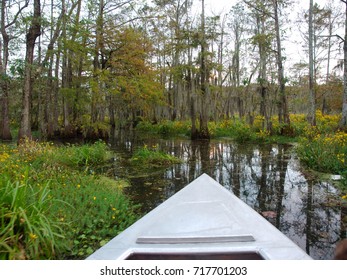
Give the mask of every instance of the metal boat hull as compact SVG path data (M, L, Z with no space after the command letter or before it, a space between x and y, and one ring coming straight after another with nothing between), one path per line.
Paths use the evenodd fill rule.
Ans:
M180 191L146 215L87 258L91 260L138 259L276 259L285 260L312 259L306 253L264 218L234 195L206 174L203 174Z

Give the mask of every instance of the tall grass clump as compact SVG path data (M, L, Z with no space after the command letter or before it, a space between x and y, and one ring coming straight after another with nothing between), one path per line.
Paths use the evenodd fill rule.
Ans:
M42 188L36 188L28 184L21 184L18 181L12 182L5 177L1 177L0 182L0 195L1 199L0 210L0 219L1 223L0 230L0 259L52 259L65 249L64 244L64 236L61 222L50 215L50 211L55 204L57 205L61 203L51 197L50 191L47 185Z
M150 148L146 145L144 145L144 146L136 150L132 156L130 160L130 162L134 165L139 165L143 167L161 167L166 166L177 163L181 163L181 160L172 155L171 155L159 150L158 146L154 146Z
M2 259L83 259L133 223L138 217L136 208L126 196L121 191L124 182L107 178L91 170L109 159L110 151L105 143L99 142L94 144L78 146L56 146L52 144L25 140L18 146L0 145L0 175L1 191L0 195L1 215L0 250Z
M106 144L102 141L98 141L92 144L65 146L60 147L59 153L53 153L51 159L55 162L69 167L76 168L83 166L95 166L104 162L110 158L110 153Z

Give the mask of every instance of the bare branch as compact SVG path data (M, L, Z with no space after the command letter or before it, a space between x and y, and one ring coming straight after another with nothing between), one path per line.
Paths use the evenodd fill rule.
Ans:
M133 1L130 0L128 0L126 1L121 3L113 4L115 5L110 5L110 6L106 11L106 5L108 4L107 2L104 6L105 10L105 13L110 13L115 10L119 9L124 6L129 4Z
M135 21L140 19L144 20L142 19L152 19L157 17L154 16L137 16L139 17L135 17L125 21L115 26L116 28L121 27L127 24Z
M337 34L332 34L334 35L320 35L316 37L328 37L326 38L332 37L336 37L342 41L343 42L345 42L345 39L341 37L341 36Z
M11 22L6 25L5 24L5 29L11 26L16 23L17 20L22 11L27 7L28 7L29 1L30 0L26 0L24 6L21 7L16 14L14 18Z

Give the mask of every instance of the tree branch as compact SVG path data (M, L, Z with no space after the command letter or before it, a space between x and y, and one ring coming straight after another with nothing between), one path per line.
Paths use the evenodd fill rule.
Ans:
M336 37L342 41L343 42L345 42L345 39L341 37L341 36L337 34L332 34L334 35L321 35L316 37Z
M250 7L254 9L260 13L261 13L270 17L273 19L275 19L273 14L267 11L263 10L258 7L253 3L251 1L243 0L244 3ZM342 1L344 0L340 0Z
M111 6L107 9L106 10L106 5L109 3L105 3L104 7L105 11L106 14L111 13L111 12L120 8L126 5L131 3L132 2L131 0L127 0L127 1L120 3L115 4L113 5L109 5Z
M28 7L29 1L30 0L27 0L24 5L24 6L20 8L18 12L16 14L14 18L11 22L6 25L5 24L5 29L11 26L15 23L16 23L18 17L25 8Z
M137 16L139 17L135 17L125 21L116 25L115 24L115 28L118 28L123 26L131 22L133 22L140 19L152 19L156 17L154 16Z

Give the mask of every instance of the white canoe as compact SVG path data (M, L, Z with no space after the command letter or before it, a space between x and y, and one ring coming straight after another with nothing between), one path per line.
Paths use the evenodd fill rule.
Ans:
M146 215L87 258L91 260L140 259L270 259L288 260L311 259L305 252L264 218L234 195L206 174L203 174L180 191Z

